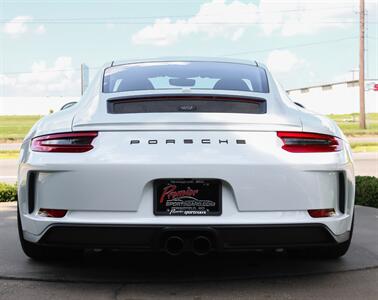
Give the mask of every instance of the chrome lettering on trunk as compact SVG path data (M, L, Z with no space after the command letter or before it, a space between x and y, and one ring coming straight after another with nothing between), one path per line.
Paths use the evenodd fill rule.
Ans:
M198 141L197 143L202 144L216 144L214 143L223 144L229 144L233 143L238 144L246 144L246 140L242 139L231 140L227 139L223 139L213 140L205 138ZM184 144L193 144L195 143L193 139L185 139L181 141L180 140L172 139L168 139L160 141L155 139L149 139L144 142L151 145L155 145L160 143L169 144L176 144L180 142ZM140 144L143 142L140 140L130 140L130 144L133 145Z

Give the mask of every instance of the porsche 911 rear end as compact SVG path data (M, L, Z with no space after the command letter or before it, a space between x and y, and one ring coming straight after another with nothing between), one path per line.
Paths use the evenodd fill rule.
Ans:
M19 173L19 225L21 242L27 255L36 258L43 258L54 250L66 252L70 249L101 248L118 248L135 251L164 251L175 255L184 252L193 252L200 255L213 251L233 251L263 249L311 249L330 257L339 257L347 251L351 239L354 199L354 175L349 145L336 125L325 117L315 115L293 104L280 89L264 66L254 63L209 60L171 60L112 64L104 68L93 82L81 101L72 107L45 118L33 128L23 143Z

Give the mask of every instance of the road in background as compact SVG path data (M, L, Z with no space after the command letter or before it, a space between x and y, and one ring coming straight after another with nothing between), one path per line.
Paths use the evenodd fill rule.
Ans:
M17 168L18 160L16 159L0 159L0 182L13 183L15 183L17 179Z
M378 137L376 136L359 136L357 137L347 137L348 141L351 143L378 143Z
M21 143L0 143L0 151L4 151L19 150L21 146Z
M353 155L355 163L355 173L356 175L365 176L373 176L378 177L378 152L368 152L364 153L356 153Z
M373 176L378 177L378 152L368 152L366 153L356 153L353 155L355 162L355 174L362 176ZM15 183L17 178L17 164L18 160L14 159L0 159L0 182Z

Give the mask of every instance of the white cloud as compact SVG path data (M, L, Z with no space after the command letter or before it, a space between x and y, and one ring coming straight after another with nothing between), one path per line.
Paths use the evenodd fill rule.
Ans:
M33 19L29 16L17 16L5 24L3 30L6 34L13 35L17 35L25 33L28 31L28 27L25 23Z
M31 72L29 73L2 75L0 73L0 89L2 96L73 96L77 96L80 92L80 72L74 69L71 57L62 56L57 58L52 67L49 67L45 61L34 62L31 67Z
M286 73L303 65L306 62L302 59L298 58L295 54L288 50L275 50L271 52L270 52L267 58L266 63L270 70L274 73Z
M289 2L282 2L275 0L261 0L259 8L261 25L264 33L269 34L276 32L284 36L291 36L301 34L313 34L323 29L342 28L352 25L348 22L356 21L356 15L354 12L357 7L351 2L346 3L342 0L324 1L300 0Z
M44 25L40 25L35 29L35 33L40 34L44 34L46 31L46 29Z
M283 36L291 36L303 34L315 34L322 30L337 28L346 28L356 25L352 22L358 22L357 16L355 12L358 8L358 1L345 3L345 0L322 1L306 0L281 1L273 0L262 0L257 4L235 0L230 1L222 0L214 0L201 5L197 13L192 17L181 19L164 18L156 19L152 25L147 25L132 36L132 43L140 45L151 45L164 46L172 44L189 35L201 33L209 37L222 37L234 41L240 39L245 33L248 28L256 28L266 35L276 33ZM366 6L370 16L375 17L378 3L368 2Z
M205 34L210 37L216 37L221 36L234 41L240 39L243 35L246 28L250 26L249 24L240 24L257 21L258 17L256 4L240 2L238 0L228 3L224 0L214 0L210 2L202 4L197 14L190 18L186 19L179 19L174 21L170 18L157 19L153 25L148 25L133 35L132 40L134 44L150 44L159 46L163 46L171 44L175 42L182 37L192 34L201 33Z
M44 34L46 31L45 26L42 24L36 27L34 26L30 26L29 22L33 20L33 17L29 16L18 16L7 22L3 27L3 32L13 37L17 37L21 35L31 31L37 34Z
M113 23L107 23L106 26L107 29L111 30L115 28L115 24Z

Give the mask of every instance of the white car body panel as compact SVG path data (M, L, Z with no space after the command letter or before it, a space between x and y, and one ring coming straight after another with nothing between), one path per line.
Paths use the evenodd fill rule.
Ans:
M142 91L105 94L101 92L103 70L111 65L107 64L99 73L80 102L74 106L44 118L33 127L22 145L18 178L20 215L25 239L37 243L50 226L56 224L160 224L164 225L239 224L323 224L336 236L341 236L351 229L354 201L354 181L353 164L349 144L336 124L328 118L314 114L293 104L280 89L267 70L270 92L266 94L236 91L181 90L182 94L211 94L249 96L267 99L267 114L193 113L164 113L113 114L106 113L107 99L152 94L177 94L177 91ZM222 181L222 216L156 216L153 212L153 181L161 178L216 178ZM31 151L30 142L33 137L54 133L99 130L99 135L93 141L94 150L84 153L44 153ZM276 131L300 131L327 134L341 138L344 148L341 152L323 153L292 153L281 150L282 142L277 136ZM28 213L28 175L30 171L38 172L35 189L36 208L32 213ZM46 218L38 215L38 208L68 209L67 215L63 219ZM346 195L346 205L344 213L338 209L339 193L339 172L345 173ZM333 207L337 212L332 217L313 219L306 211L310 209L324 209ZM188 145L181 142L185 139L193 139L193 144ZM166 139L174 139L176 144L166 144ZM236 144L236 139L246 140L246 144ZM211 144L201 144L202 139L209 139ZM131 144L130 140L140 140L139 144ZM157 144L149 144L148 140L156 140Z

